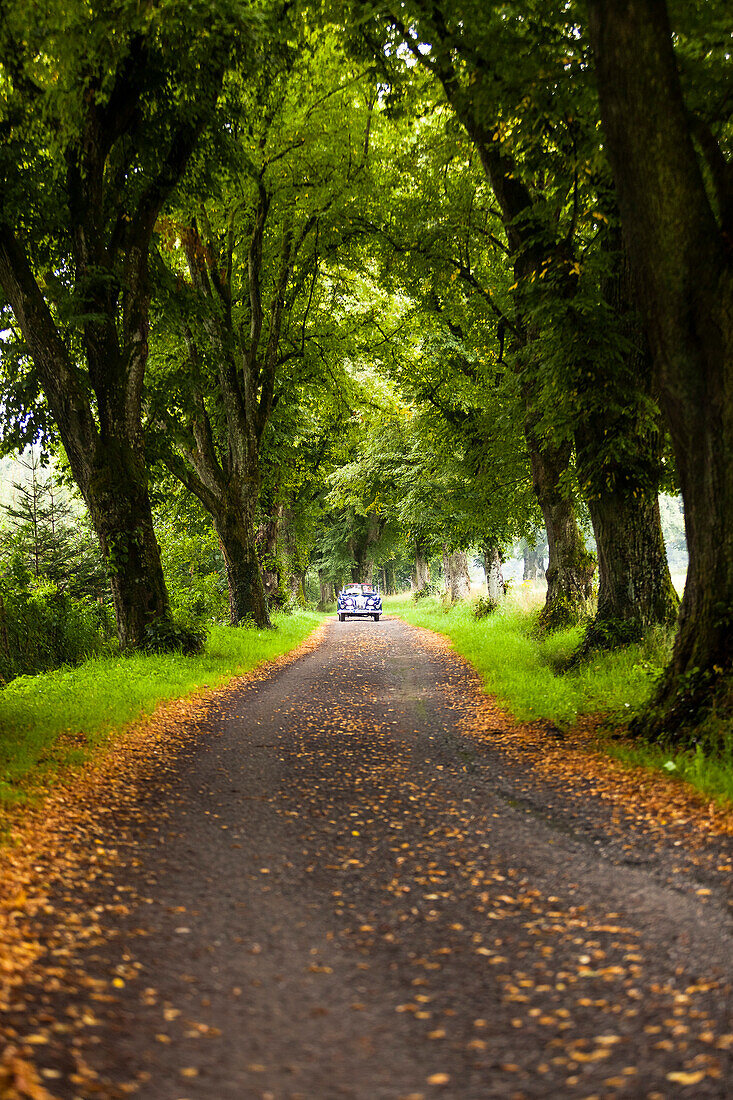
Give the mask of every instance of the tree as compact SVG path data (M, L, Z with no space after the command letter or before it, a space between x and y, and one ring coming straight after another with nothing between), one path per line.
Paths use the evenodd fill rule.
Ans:
M82 3L49 0L43 17L29 21L26 6L17 0L4 5L0 19L0 79L5 93L0 148L0 284L28 353L76 481L90 513L109 570L121 645L132 648L171 632L169 604L152 523L141 422L141 397L148 354L149 248L158 217L180 179L200 135L212 118L232 46L238 34L251 42L253 9L224 1L184 9L166 0L151 6L128 2L102 13Z
M409 107L416 115L393 124L388 165L383 164L364 222L364 249L372 259L372 281L367 297L379 307L371 356L418 416L414 423L424 425L430 442L421 437L419 443L436 466L443 462L464 488L464 501L455 501L455 523L441 510L440 517L432 512L432 499L441 489L428 478L418 484L431 504L424 512L444 535L443 541L425 529L414 544L415 570L413 585L419 591L428 583L427 560L447 540L447 558L474 542L485 545L491 556L497 555L526 523L533 506L514 377L505 369L500 348L494 342L495 321L512 326L506 314L510 278L497 229L492 196L466 137L445 107L437 107L422 92L423 76L418 72Z
M532 470L533 485L543 514L549 542L548 588L543 620L551 628L584 615L591 592L593 564L585 549L567 486L572 447L571 440L554 441L539 430L542 417L536 382L537 356L532 352L535 333L523 299L528 282L539 277L549 258L563 265L567 262L567 237L554 220L542 186L526 175L512 145L510 119L527 90L518 85L516 57L535 68L544 65L563 70L551 51L555 41L528 62L524 53L526 31L516 32L521 20L487 18L486 5L469 0L459 6L416 0L408 6L383 5L390 52L399 56L398 43L408 50L414 62L431 72L475 147L496 202L514 276L514 316L509 330L514 342L525 411L524 432ZM384 57L384 30L380 27L371 48ZM505 82L516 97L507 104L501 97ZM501 321L502 341L507 322ZM534 22L524 22L531 32Z
M325 344L340 337L333 324L334 293L327 267L349 234L349 210L367 163L371 100L358 85L363 74L349 70L333 40L318 45L303 31L297 45L270 56L259 80L248 82L231 95L233 137L218 176L208 182L209 201L196 194L196 179L189 188L188 211L169 226L167 258L171 268L168 293L163 293L160 327L168 332L161 342L153 418L161 431L160 457L211 513L226 558L232 624L251 619L263 627L270 623L257 552L256 524L266 432L276 405L294 401L305 379L313 386L333 367ZM271 530L259 540L271 554L286 502L278 491L272 495Z
M638 639L650 626L675 624L679 601L672 585L661 527L658 495L668 476L665 436L657 403L646 335L637 310L637 297L616 222L603 215L607 223L584 248L582 260L570 281L566 272L549 271L533 290L533 314L538 320L538 348L542 363L540 382L544 390L546 431L574 439L578 483L592 520L598 559L598 604L577 656Z
M690 562L673 654L652 709L636 726L646 734L683 740L701 719L718 705L722 716L730 713L730 681L733 646L733 265L730 243L733 232L733 181L720 133L728 116L711 117L706 113L727 100L724 95L692 113L684 97L666 4L661 0L591 0L589 26L594 51L603 125L614 174L625 237L638 285L643 288L642 303L683 495ZM695 28L708 44L707 55L726 67L726 13L716 5L702 15L706 26Z
M15 500L3 509L9 521L9 530L0 537L0 546L17 554L37 581L43 578L74 598L92 597L101 600L109 597L109 587L102 560L87 518L74 508L69 495L52 471L43 467L37 452L31 451L19 464L25 476L13 483Z
M591 569L573 515L571 456L574 448L578 476L591 509L599 553L599 613L586 641L624 639L653 623L673 620L676 603L667 570L656 503L654 397L649 370L638 372L644 338L628 339L628 363L604 333L613 307L596 279L594 303L578 290L587 260L603 246L610 188L595 125L596 101L587 74L587 50L566 5L527 11L528 5L502 4L500 9L469 1L448 5L415 1L398 9L385 3L386 21L418 64L433 74L479 154L502 221L486 238L495 246L503 234L514 277L508 306L493 293L489 301L499 320L500 345L510 339L508 358L517 372L525 408L525 429L535 484L549 530L548 597L542 620L554 626L583 608ZM615 418L614 433L599 431L597 411L577 396L600 393L599 379L614 389L614 407L628 395L633 414ZM476 277L470 266L478 251L467 247L470 229L482 206L466 208L466 252L456 262L456 275ZM635 302L628 300L629 280L623 302L614 290L621 316L611 329L629 328Z

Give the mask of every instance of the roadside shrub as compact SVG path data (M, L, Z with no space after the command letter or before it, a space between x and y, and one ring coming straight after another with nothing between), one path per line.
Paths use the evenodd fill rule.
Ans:
M483 619L497 611L500 606L500 602L488 596L480 596L474 606L474 617L478 620Z
M411 598L415 603L423 599L433 597L437 595L439 591L438 586L432 582L428 582L420 589L414 591Z
M188 625L168 619L158 619L146 625L145 630L146 639L145 648L148 652L155 653L179 652L188 656L197 654L203 651L206 634L204 630L196 629Z
M113 616L109 607L96 601L72 598L47 579L32 577L19 557L7 562L0 576L0 680L7 682L17 676L45 671L67 664L74 664L90 656L101 653L110 643L114 630Z

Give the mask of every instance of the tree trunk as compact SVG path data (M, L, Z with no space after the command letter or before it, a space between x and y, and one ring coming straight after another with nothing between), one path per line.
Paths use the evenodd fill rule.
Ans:
M553 444L546 439L537 428L541 417L537 395L536 365L533 361L532 341L538 334L528 329L524 334L527 341L524 366L520 370L520 389L524 406L524 435L530 461L534 491L543 515L548 547L547 588L545 603L539 618L540 629L553 630L572 625L588 616L595 566L593 556L586 550L572 501L565 486L572 450L570 441ZM537 272L537 258L531 249L515 259L514 272L516 280L534 278Z
M447 98L476 147L502 218L513 266L516 313L512 327L518 347L529 350L519 376L525 412L524 432L533 474L533 483L547 528L549 552L547 597L540 624L550 629L574 623L586 615L594 568L592 557L586 552L571 503L562 490L562 479L569 465L571 444L549 445L536 430L541 413L537 403L536 364L532 363L531 349L534 336L527 319L524 298L526 281L543 277L549 259L555 256L567 261L568 243L563 236L550 243L539 240L537 208L545 225L545 200L522 177L521 169L501 139L502 121L488 112L481 96L483 78L494 79L487 61L471 54L467 71L479 79L468 81L478 95L467 88L458 68L467 62L435 20L431 26L431 40L443 46L437 57L422 57L423 62L441 82Z
M334 587L333 582L324 578L319 570L319 581L320 597L317 610L324 611L329 604L335 602L336 597L334 591Z
M496 546L485 546L483 552L488 598L491 602L496 604L500 603L504 596L504 583L502 571L502 555L500 549Z
M522 543L522 556L524 560L524 567L522 573L522 581L538 581L540 578L544 580L545 574L545 551L544 544L538 540L531 546L525 538Z
M443 560L445 579L445 590L451 604L462 599L468 599L470 595L470 580L467 555L465 550L456 550L449 553L444 546L443 553Z
M252 621L259 627L268 629L271 625L260 569L254 532L254 503L249 501L249 507L235 491L227 497L213 515L214 525L220 540L224 556L230 606L230 622L233 627Z
M537 558L535 548L524 542L522 547L523 561L523 582L537 579Z
M586 550L572 503L561 487L561 478L568 466L570 457L570 445L540 448L529 444L534 433L529 433L528 444L535 492L543 514L548 542L547 595L539 620L542 629L553 630L577 623L588 614L589 601L592 595L592 582L595 566L592 555Z
M361 583L372 584L373 582L373 576L374 564L372 560L367 558L364 558L358 563L356 580Z
M92 347L87 348L89 375L96 380L98 427L94 414L22 248L7 227L0 225L0 282L10 300L37 369L70 464L71 471L89 511L104 557L108 562L120 643L123 649L144 647L153 641L152 624L158 619L162 628L154 633L164 646L166 633L172 638L169 602L152 521L139 408L135 401L125 402L125 383L129 384L130 366L114 351L98 360ZM147 345L137 351L137 368L141 373Z
M651 709L636 722L637 731L654 737L684 741L705 714L715 711L722 724L731 714L730 682L733 658L733 276L729 242L733 233L733 210L725 160L711 133L703 148L711 187L716 191L718 213L713 210L692 139L690 117L681 91L666 6L657 0L591 0L590 30L595 55L604 133L614 173L625 236L643 306L661 392L661 404L668 421L684 500L689 567L673 655Z
M430 574L428 561L423 557L419 551L416 551L415 555L412 579L412 590L415 592L422 592L430 584Z
M297 607L302 608L306 607L305 579L305 574L301 572L292 572L288 578L288 587L290 594L290 603Z
M158 545L154 532L144 461L127 446L109 444L106 448L98 447L92 468L79 473L75 471L108 567L120 643L123 649L140 648L157 641L164 642L164 629L156 639L156 624L170 623L170 610Z
M277 551L281 523L284 507L280 504L275 507L273 511L258 528L255 536L263 586L266 598L269 606L278 606L283 602L280 593L280 572Z
M597 542L599 585L597 613L587 633L582 649L603 648L638 640L650 625L673 625L677 618L678 600L671 581L661 527L657 494L618 493L607 493L588 502Z
M614 266L603 284L603 297L612 309L619 333L628 342L628 350L607 370L592 361L584 362L582 372L589 390L576 434L576 458L578 474L589 508L596 538L599 576L597 613L579 649L579 657L595 648L608 648L640 639L648 626L671 625L676 621L679 602L671 580L661 527L658 494L663 472L661 436L658 425L649 420L648 406L654 401L651 360L646 335L634 307L636 299L630 268L619 234L611 234L608 251Z

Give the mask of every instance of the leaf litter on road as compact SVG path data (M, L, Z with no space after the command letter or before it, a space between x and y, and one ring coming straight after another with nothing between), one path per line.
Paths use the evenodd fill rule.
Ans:
M310 688L273 706L268 746L280 783L241 805L242 827L258 813L281 821L292 846L253 869L263 893L299 888L315 901L328 928L302 972L304 983L341 981L345 959L366 979L346 1003L362 1034L365 1065L377 1053L369 1029L385 1010L400 1022L398 1032L423 1053L424 1072L412 1082L420 1094L461 1096L655 1096L694 1086L699 1096L724 1096L729 1083L731 1036L722 1012L731 973L719 961L684 957L696 945L692 906L714 905L722 883L691 888L687 871L696 859L707 875L727 865L728 822L718 812L637 789L626 769L607 768L588 743L547 752L538 728L512 726L471 680L470 671L441 644L413 630L398 636L411 658L394 671L394 633L386 626L329 650L327 690ZM123 858L134 864L135 844L114 844L112 826L132 814L145 784L175 785L177 761L198 725L223 740L228 696L215 701L216 714L191 704L149 727L87 786L78 784L46 807L46 821L19 835L15 871L2 895L12 950L6 955L2 1005L16 1021L9 1042L25 1064L62 1074L84 1094L115 1087L119 1096L146 1079L101 1083L89 1041L99 1026L92 1007L113 1008L117 997L135 996L181 1031L153 1033L159 1050L226 1040L212 1023L187 1019L140 967L129 946L149 935L143 915L160 885L155 873L130 887ZM671 851L686 892L681 919L657 909L669 896L634 869L613 870L627 846L652 858ZM125 942L127 957L103 979L84 970L89 952L107 952L115 937L115 916L140 921ZM65 1020L39 1020L36 991L50 981L75 1007ZM598 872L598 855L579 844L595 814L617 843ZM536 790L561 822L570 803L567 830L549 829L523 797ZM169 806L145 827L163 839L181 830ZM181 1062L180 1074L207 1089L205 1063ZM39 1060L39 1034L57 1051L62 1034L66 1061ZM271 1086L272 1064L251 1058L243 1069ZM261 742L263 718L241 718L241 729ZM201 814L218 826L216 802L207 791ZM267 949L248 954L253 966L266 963ZM313 1018L329 1016L329 1003L313 1006ZM678 937L670 952L659 936ZM683 829L684 851L674 848Z

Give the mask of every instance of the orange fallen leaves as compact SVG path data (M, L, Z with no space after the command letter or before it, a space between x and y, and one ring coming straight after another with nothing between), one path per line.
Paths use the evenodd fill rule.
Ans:
M671 1082L686 1085L691 1085L699 1083L706 1077L706 1070L700 1070L698 1071L692 1071L688 1072L684 1071L671 1072L666 1075L666 1079Z
M8 1045L0 1058L0 1097L4 1100L54 1100L53 1096L41 1083L35 1068L26 1060L20 1054L14 1046Z
M664 774L640 767L630 767L610 757L597 746L599 717L583 715L560 743L548 733L543 722L517 723L485 690L477 673L465 658L457 654L447 637L425 628L413 627L425 647L450 653L451 660L461 663L464 673L463 682L457 687L447 683L446 690L465 736L479 741L488 739L512 761L531 764L533 770L544 778L561 782L566 790L585 790L640 820L655 831L688 826L684 836L733 835L733 811L708 800L702 795ZM476 688L467 694L466 681Z
M444 1085L449 1083L450 1079L450 1074L438 1072L431 1075L427 1078L427 1083L434 1085Z

